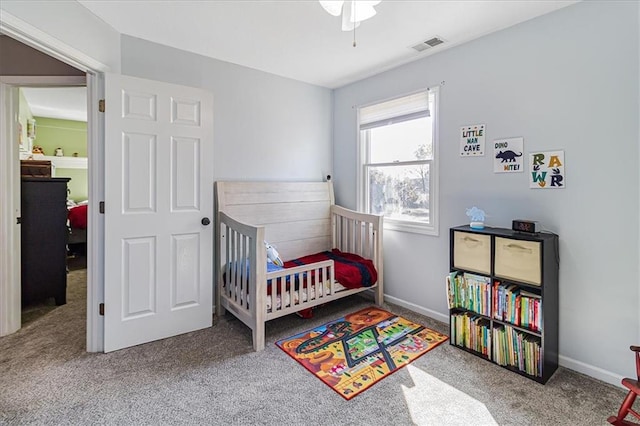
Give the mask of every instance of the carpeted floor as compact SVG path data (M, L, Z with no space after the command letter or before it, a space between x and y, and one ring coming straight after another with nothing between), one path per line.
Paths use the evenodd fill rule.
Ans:
M107 354L85 353L85 270L76 270L69 273L68 303L34 320L15 334L0 338L0 424L150 424L230 424L363 425L374 424L491 425L605 425L607 417L615 413L624 396L623 390L561 367L546 385L536 383L446 344L440 346L351 400L346 401L318 380L274 345L274 341L305 330L370 305L370 300L355 296L318 308L313 319L305 320L293 315L267 323L267 348L258 354L252 351L250 330L229 314L216 320L212 328ZM446 325L388 303L385 309L439 331L446 332Z

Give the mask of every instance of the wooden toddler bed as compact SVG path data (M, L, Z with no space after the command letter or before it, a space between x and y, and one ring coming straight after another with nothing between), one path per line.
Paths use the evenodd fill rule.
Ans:
M254 350L264 350L266 321L360 292L372 289L377 305L383 304L383 275L382 216L360 213L335 205L332 182L215 182L216 213L216 311L222 316L227 309L252 329ZM337 262L342 274L345 266L353 265L369 278L368 267L374 265L378 280L372 285L371 280L364 279L364 285L371 286L353 288L351 281L345 286L335 280ZM268 272L265 240L276 247L286 267Z

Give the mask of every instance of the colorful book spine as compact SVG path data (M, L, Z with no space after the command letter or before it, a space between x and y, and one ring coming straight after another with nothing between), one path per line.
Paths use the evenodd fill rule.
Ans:
M541 296L523 291L514 285L506 285L496 281L492 290L493 302L493 318L513 324L536 332L540 332L542 328L541 323L542 303Z
M449 309L453 309L460 308L478 313L487 316L491 315L492 284L490 278L479 275L465 273L461 275L454 272L446 276L447 290L447 299Z
M519 331L508 325L499 325L492 330L493 342L493 353L494 361L500 365L514 367L532 376L541 377L542 371L540 340L536 337Z
M468 313L451 315L451 324L452 336L449 337L454 344L470 349L488 357L491 352L491 335L490 321L486 318Z

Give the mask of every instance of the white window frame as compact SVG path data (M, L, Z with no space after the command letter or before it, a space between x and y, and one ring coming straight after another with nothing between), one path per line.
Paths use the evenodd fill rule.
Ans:
M377 167L397 165L399 163L369 163L369 141L362 138L360 113L361 108L427 91L434 96L434 102L430 112L432 119L433 159L401 162L402 165L429 164L429 224L384 217L384 228L391 230L437 236L439 235L439 163L438 159L439 145L439 86L436 86L420 90L367 104L358 106L357 111L357 194L357 207L359 211L368 212L369 208L368 204L369 184L367 177L367 168L373 165Z

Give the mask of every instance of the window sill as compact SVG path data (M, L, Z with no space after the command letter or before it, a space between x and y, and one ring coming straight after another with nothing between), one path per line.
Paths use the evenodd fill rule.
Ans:
M384 227L385 231L388 230L411 233L434 236L438 236L439 234L437 227L433 225L422 224L411 222L401 221L390 219L384 218Z

